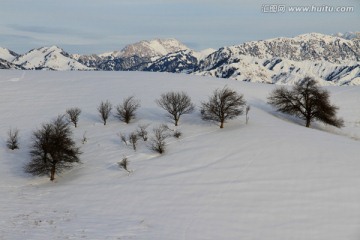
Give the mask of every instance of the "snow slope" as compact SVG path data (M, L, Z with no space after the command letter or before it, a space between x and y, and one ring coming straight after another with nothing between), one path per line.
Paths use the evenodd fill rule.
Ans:
M341 239L358 240L360 232L360 163L359 159L360 121L360 87L328 87L332 101L340 107L339 115L345 119L346 128L339 130L316 123L310 130L301 126L302 122L275 112L266 102L266 96L276 86L179 74L132 72L82 72L0 71L0 129L2 146L0 150L0 239L151 239L198 239L337 240ZM162 110L153 102L161 93L171 90L184 90L190 95L197 107L214 89L226 85L243 93L251 106L249 125L245 124L244 116L227 123L224 129L201 120L198 111L181 117L179 129L184 133L180 140L168 138L167 152L161 156L148 150L145 143L140 142L137 152L121 143L117 133L131 133L139 123L151 123L149 130L154 126L169 121ZM81 147L83 164L57 177L55 182L51 182L45 177L32 177L23 173L22 168L29 158L28 153L32 131L73 106L81 107L82 111L78 128L74 129L75 139ZM141 100L142 106L139 110L137 120L127 126L112 117L106 127L102 124L96 110L100 101L108 99L114 104L121 103L123 98L133 94ZM10 127L20 128L21 148L15 151L5 150L6 133ZM130 175L118 168L117 163L124 156L128 157L133 171ZM89 141L82 146L81 139L85 131Z

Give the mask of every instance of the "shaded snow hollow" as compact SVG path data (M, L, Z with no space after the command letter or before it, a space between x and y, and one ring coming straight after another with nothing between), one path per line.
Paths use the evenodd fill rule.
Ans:
M345 119L346 128L339 130L319 124L310 129L301 126L302 122L275 112L266 102L266 97L275 86L177 74L133 72L86 72L0 71L0 120L1 146L0 173L0 239L147 239L198 239L337 240L341 239L358 240L360 232L360 141L360 87L329 87L332 102L340 107L339 115ZM179 129L184 135L178 140L170 137L167 142L167 152L161 156L148 150L145 143L140 142L136 152L121 143L117 133L130 133L141 123L150 123L152 127L165 122L171 126L162 109L153 102L161 93L173 90L186 91L198 107L214 89L225 85L231 87L244 94L251 107L249 124L245 124L244 116L227 123L223 129L200 119L199 110L180 119ZM78 128L74 129L74 137L83 152L81 157L83 164L57 177L55 182L50 182L47 177L32 177L23 173L23 166L30 159L28 154L32 130L33 131L74 105L82 109ZM108 100L115 104L121 103L123 98L133 94L142 101L135 122L127 125L111 117L106 127L102 125L96 109L101 100ZM20 150L12 151L5 149L6 133L10 126L20 129ZM130 161L129 168L134 171L129 175L116 165L126 155ZM85 132L89 141L82 146L81 139Z

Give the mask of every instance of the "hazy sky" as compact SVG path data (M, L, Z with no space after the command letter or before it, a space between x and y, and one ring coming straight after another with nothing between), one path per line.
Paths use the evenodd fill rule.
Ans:
M245 41L265 39L282 36L290 37L307 32L318 32L328 34L351 31L360 31L360 0L266 0L259 1L251 0L129 0L0 0L0 46L8 48L19 53L23 53L33 48L44 46L57 45L70 53L99 53L115 50L119 50L129 43L157 38L176 38L192 48L198 50L211 47L216 48L228 45L239 44ZM335 7L342 6L354 6L354 11L349 13L329 12L295 13L289 12L288 7L295 6L312 6L310 5ZM286 11L282 13L264 13L261 9L269 10L268 6L274 4L286 4Z

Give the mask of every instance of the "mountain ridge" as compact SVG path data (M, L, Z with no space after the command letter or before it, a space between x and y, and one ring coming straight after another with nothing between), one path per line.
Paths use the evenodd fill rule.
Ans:
M82 55L78 54L69 54L57 46L45 47L34 49L22 55L17 55L6 49L0 49L0 58L8 58L9 62L27 69L68 70L134 71L146 71L161 72L184 73L234 79L244 81L283 84L291 84L300 80L305 75L313 76L321 85L360 85L360 37L360 32L329 35L318 33L306 33L291 38L287 37L280 37L263 40L246 42L241 44L223 47L217 50L209 49L199 52L193 50L175 39L157 39L137 42L126 46L119 51L108 52L101 54Z

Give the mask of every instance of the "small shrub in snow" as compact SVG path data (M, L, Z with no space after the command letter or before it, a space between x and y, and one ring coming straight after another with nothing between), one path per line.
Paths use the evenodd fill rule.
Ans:
M133 132L134 133L130 133L129 136L129 141L132 145L135 152L136 150L137 141L139 140L139 135L138 137L137 133Z
M165 125L163 125L153 129L153 135L150 140L150 149L161 154L162 154L165 152L166 144L165 140L169 136L167 132L169 130L163 126Z
M141 124L143 125L139 125L137 131L138 136L142 138L144 140L142 141L147 141L148 139L148 131L146 130L149 125L150 124Z
M183 135L182 134L179 130L175 130L173 134L173 135L175 138L179 138Z
M72 122L74 125L76 129L77 126L77 122L78 124L79 117L81 113L81 109L79 108L75 107L73 108L67 109L66 112L68 118L70 122Z
M128 167L129 161L127 157L123 157L123 158L119 163L118 161L118 165L119 167L124 169L125 170L129 173L131 172L128 170Z
M246 115L246 124L248 124L249 118L249 116L248 115L251 108L248 104L246 107L245 113Z
M135 114L136 110L140 107L140 101L135 99L134 96L131 96L123 100L123 103L118 105L116 108L116 117L120 119L122 121L128 124L131 120L135 118Z
M119 133L118 135L123 143L126 145L128 145L127 138L125 134Z
M85 144L86 143L88 139L86 135L86 131L84 132L81 142L82 140L82 144Z
M19 142L18 138L19 130L15 128L16 129L9 129L8 134L8 138L6 142L7 147L12 150L19 149Z
M112 104L107 100L106 102L102 101L98 107L97 109L99 113L101 118L103 121L104 125L106 125L107 120L110 115L112 108Z

